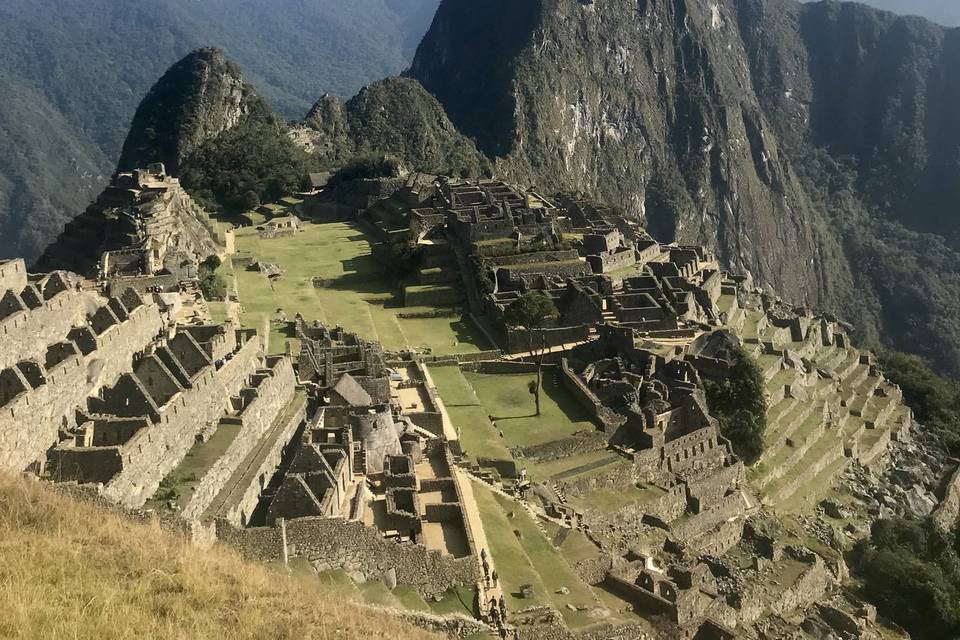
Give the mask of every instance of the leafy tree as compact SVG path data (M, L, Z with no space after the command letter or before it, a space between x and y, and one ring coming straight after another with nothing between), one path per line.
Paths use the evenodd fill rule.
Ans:
M537 375L535 383L531 383L531 392L534 396L537 416L541 415L542 370L544 354L546 350L543 330L556 322L559 317L559 313L553 301L550 297L538 292L528 292L510 304L505 311L505 318L507 325L513 328L522 328L527 331L530 353L537 356ZM534 338L535 334L539 336L540 342L539 348L535 352Z
M400 160L393 156L382 154L369 154L355 157L334 173L329 180L330 187L360 179L370 179L394 177L401 175L403 168Z
M200 288L206 300L211 301L220 301L226 299L227 295L227 283L221 274L216 271L221 267L222 263L219 257L215 255L211 255L200 264Z
M220 274L210 273L201 278L200 283L201 290L205 298L209 301L221 301L225 299L227 294L227 287L225 279Z
M197 151L184 158L181 174L181 180L185 188L202 201L217 203L230 213L238 213L254 208L261 202L273 201L296 192L305 174L316 166L308 154L294 144L277 125L254 121L248 121L206 142Z
M898 519L883 519L874 523L870 537L857 544L852 557L854 569L863 580L864 595L878 606L881 613L901 625L915 638L919 640L960 637L960 560L957 536L945 534L931 519L917 521Z
M216 255L210 255L201 263L201 267L202 267L212 272L218 270L222 265L222 260Z
M939 437L954 456L960 454L960 384L955 380L943 377L934 372L926 361L919 357L891 350L881 352L879 361L887 378L901 387L906 402L913 410L917 419L932 433Z
M755 361L747 353L740 351L735 357L727 376L719 380L705 379L704 384L709 411L719 422L722 435L730 440L735 452L749 464L758 459L763 450L763 438L766 427L766 400L763 376Z

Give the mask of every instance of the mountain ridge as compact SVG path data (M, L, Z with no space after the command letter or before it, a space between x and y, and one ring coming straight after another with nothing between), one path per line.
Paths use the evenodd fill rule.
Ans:
M357 0L348 4L332 0L212 0L201 3L185 0L159 0L149 3L118 3L107 0L8 0L0 8L0 90L9 97L0 106L0 121L11 123L0 139L24 140L22 144L44 149L41 161L31 162L14 152L0 159L0 257L36 258L70 218L83 211L114 170L129 125L139 101L157 78L172 64L200 46L219 46L246 69L252 82L285 118L302 118L318 94L328 90L346 99L367 83L402 70L412 56L415 43L426 29L438 0ZM30 108L17 107L28 101Z

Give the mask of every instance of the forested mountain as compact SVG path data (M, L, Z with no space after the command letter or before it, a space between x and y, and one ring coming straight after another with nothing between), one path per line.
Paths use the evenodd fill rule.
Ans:
M169 66L192 50L206 45L222 47L243 68L254 85L287 118L302 118L319 95L327 92L347 98L367 83L401 71L408 63L417 44L429 25L438 0L169 0L118 2L111 0L6 0L0 4L0 141L4 152L0 157L0 257L18 254L34 259L61 229L62 223L83 210L113 170L135 109L151 85Z

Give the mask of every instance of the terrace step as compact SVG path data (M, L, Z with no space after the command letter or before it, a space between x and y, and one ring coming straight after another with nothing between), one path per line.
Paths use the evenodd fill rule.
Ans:
M789 470L765 488L764 493L764 502L775 507L786 501L796 493L806 491L809 482L820 475L826 468L831 467L836 460L844 458L843 440L839 436L831 434L817 440L816 444L808 449L803 456L796 460Z

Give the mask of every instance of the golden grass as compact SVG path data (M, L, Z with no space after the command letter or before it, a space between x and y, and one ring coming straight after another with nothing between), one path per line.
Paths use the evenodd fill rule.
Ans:
M275 573L263 566L245 562L233 551L219 547L203 551L156 525L140 524L56 494L36 481L0 475L0 638L139 639L253 639L341 640L380 637L402 639L441 638L383 614L349 604L316 583Z

